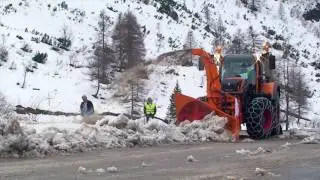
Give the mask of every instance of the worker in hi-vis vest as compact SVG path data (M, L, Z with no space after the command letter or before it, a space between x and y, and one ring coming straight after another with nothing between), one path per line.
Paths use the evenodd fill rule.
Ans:
M144 106L144 113L146 117L147 123L149 120L149 118L154 118L156 113L156 105L150 97L147 100L147 101Z

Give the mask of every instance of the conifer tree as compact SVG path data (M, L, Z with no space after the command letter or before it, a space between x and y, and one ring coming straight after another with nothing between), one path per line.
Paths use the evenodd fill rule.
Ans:
M144 61L144 59L146 52L143 33L142 33L140 24L138 22L136 17L133 13L129 11L122 16L122 14L119 15L118 20L115 27L112 38L113 40L113 47L117 53L116 56L117 61L120 61L120 68L128 69L139 63Z
M175 122L176 120L176 108L175 103L176 105L175 98L175 93L181 93L181 90L178 82L177 82L172 94L170 98L170 104L168 108L167 114L167 118L169 121L170 122Z

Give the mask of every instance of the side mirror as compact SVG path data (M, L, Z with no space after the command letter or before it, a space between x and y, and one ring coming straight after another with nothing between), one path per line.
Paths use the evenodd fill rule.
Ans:
M269 58L269 69L273 70L274 69L276 68L275 60L276 62L276 60L274 55L270 55Z

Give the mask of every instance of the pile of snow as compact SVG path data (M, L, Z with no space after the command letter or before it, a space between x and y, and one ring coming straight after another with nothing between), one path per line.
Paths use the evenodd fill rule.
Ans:
M143 119L137 120L129 120L126 116L121 115L113 119L108 117L105 117L94 125L82 123L77 129L62 129L54 127L45 128L40 132L29 126L25 126L21 127L18 121L14 120L1 124L2 137L0 135L0 152L1 156L33 156L48 155L63 152L80 152L90 150L97 148L121 148L137 146L150 146L159 144L178 143L189 143L211 141L219 141L228 142L231 138L231 134L223 128L228 120L224 118L216 116L213 113L206 116L202 121L184 122L178 126L171 124L167 124L158 120L151 120L145 124Z
M297 139L301 139L301 143L306 144L320 144L320 129L316 128L307 128L303 129L291 129L290 132L290 137L297 138Z

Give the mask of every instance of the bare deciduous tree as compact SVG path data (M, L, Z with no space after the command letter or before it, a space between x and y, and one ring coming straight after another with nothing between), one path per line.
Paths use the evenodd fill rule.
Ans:
M280 78L279 80L282 85L282 102L284 102L283 107L285 115L286 129L287 131L289 128L289 116L297 117L297 123L299 124L302 117L306 110L308 109L307 105L307 87L301 70L290 56L292 49L291 44L290 46L286 40L283 46L284 49L281 62L281 67L277 68L278 73Z
M251 25L248 29L247 33L248 35L248 48L251 53L254 53L256 48L257 48L257 46L256 42L258 38L258 34L255 31Z
M113 53L111 49L108 45L107 39L108 37L108 29L111 23L110 21L110 17L106 15L105 11L101 11L99 16L98 29L98 38L96 44L96 48L94 52L94 56L93 61L90 66L91 66L91 76L92 78L97 80L97 90L95 94L93 96L97 98L99 93L101 83L109 83L109 79L110 80L108 76L110 72L110 65L113 61L114 57L113 58Z
M300 120L301 118L305 113L308 108L307 105L307 98L306 94L307 86L303 76L304 76L301 71L301 67L299 66L300 67L293 66L290 73L290 77L293 77L291 81L292 87L292 98L295 102L296 103L295 107L294 111L295 110L298 116L297 121L298 124L300 124Z
M281 96L285 104L285 114L286 130L290 129L289 128L289 119L290 103L291 99L290 94L292 90L291 86L290 88L290 83L291 79L289 71L291 65L290 64L289 57L290 51L290 47L286 42L284 45L284 51L282 57L282 62L281 66L283 67L278 67L277 69L279 76L279 83L283 84L282 85L282 89L284 96Z
M209 27L211 27L211 12L209 8L208 4L205 5L203 11L204 9L205 18L206 22Z
M232 53L237 54L246 53L248 52L247 45L245 41L245 34L241 32L241 29L238 29L235 35L234 35L232 40L231 43L230 47L228 49L228 53Z
M279 11L278 9L280 18L282 21L286 21L285 8L284 10L283 2L280 0L279 3Z
M215 38L214 45L217 46L219 45L224 46L225 44L225 39L227 35L226 28L224 25L224 23L220 15L219 18L217 22L215 23L214 24L213 30L213 34Z
M157 36L156 34L157 38L156 43L157 49L157 51L158 53L163 46L163 43L165 38L161 32L160 29L160 23L157 23Z

